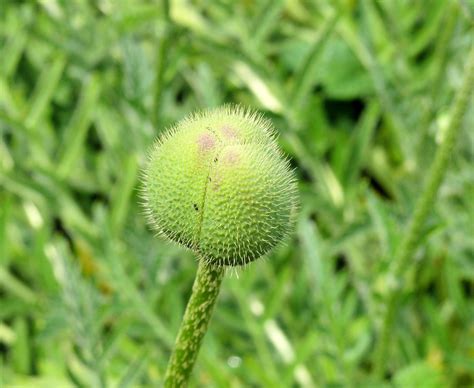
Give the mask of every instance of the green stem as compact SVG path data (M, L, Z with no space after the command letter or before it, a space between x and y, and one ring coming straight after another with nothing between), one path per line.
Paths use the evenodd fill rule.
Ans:
M388 349L392 335L392 329L394 322L401 291L402 278L418 244L425 221L430 212L433 208L436 195L446 171L451 156L451 152L461 127L462 120L468 107L471 93L474 88L474 48L473 46L468 59L464 81L456 97L454 104L450 123L445 133L442 141L437 151L429 172L423 191L418 199L406 233L403 238L395 254L390 273L390 277L396 280L397 286L390 291L387 300L387 309L383 319L379 340L377 345L376 374L381 377L385 371Z
M200 348L201 342L206 332L212 313L213 307L216 301L225 270L221 267L211 266L203 262L200 262L190 298L183 319L167 369L165 377L164 387L181 387L186 386Z

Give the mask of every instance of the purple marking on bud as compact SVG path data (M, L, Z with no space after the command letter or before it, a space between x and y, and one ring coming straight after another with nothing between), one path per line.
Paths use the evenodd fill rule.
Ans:
M203 133L199 136L197 141L199 146L199 151L202 152L207 152L213 149L216 143L216 141L215 137L211 134L206 132L207 133Z
M237 132L231 127L226 125L221 128L221 131L224 137L230 140L238 139L237 138Z
M224 162L230 164L235 164L239 161L240 157L239 153L237 151L233 150L229 150L223 157Z

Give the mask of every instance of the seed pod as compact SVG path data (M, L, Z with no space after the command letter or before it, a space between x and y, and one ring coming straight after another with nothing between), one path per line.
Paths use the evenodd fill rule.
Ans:
M294 175L278 147L271 122L255 112L238 107L225 106L221 108L201 112L181 121L157 140L150 154L149 162L145 172L144 187L145 206L150 223L160 234L197 252L200 258L214 265L243 265L265 254L283 239L289 231L296 209L297 190Z

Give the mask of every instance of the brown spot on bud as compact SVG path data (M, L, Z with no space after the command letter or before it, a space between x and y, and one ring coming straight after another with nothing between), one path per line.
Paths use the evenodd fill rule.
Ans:
M238 138L237 133L232 127L226 125L221 128L221 132L224 137L225 138L229 140L234 140Z
M223 157L223 161L226 163L231 164L235 164L239 161L240 157L239 153L235 150L229 150L228 153L227 151Z
M199 147L199 151L202 152L207 152L211 150L215 147L216 143L216 139L215 138L212 134L208 133L204 133L199 136L197 140Z

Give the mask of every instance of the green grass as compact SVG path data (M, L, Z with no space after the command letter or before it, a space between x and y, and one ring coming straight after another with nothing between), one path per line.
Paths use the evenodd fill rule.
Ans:
M389 1L354 0L218 1L75 0L0 1L0 387L144 387L160 385L197 268L193 254L155 238L145 222L139 199L140 171L152 140L167 127L196 109L218 106L229 101L255 107L272 119L279 131L279 142L290 157L299 179L301 209L295 232L287 243L236 276L227 276L192 377L192 387L320 387L466 387L474 385L474 101L471 95L439 192L417 239L415 253L404 259L402 271L394 264L438 146L452 118L454 99L462 84L465 63L474 41L474 5L471 0ZM394 288L398 294L383 361L377 358L381 335Z

